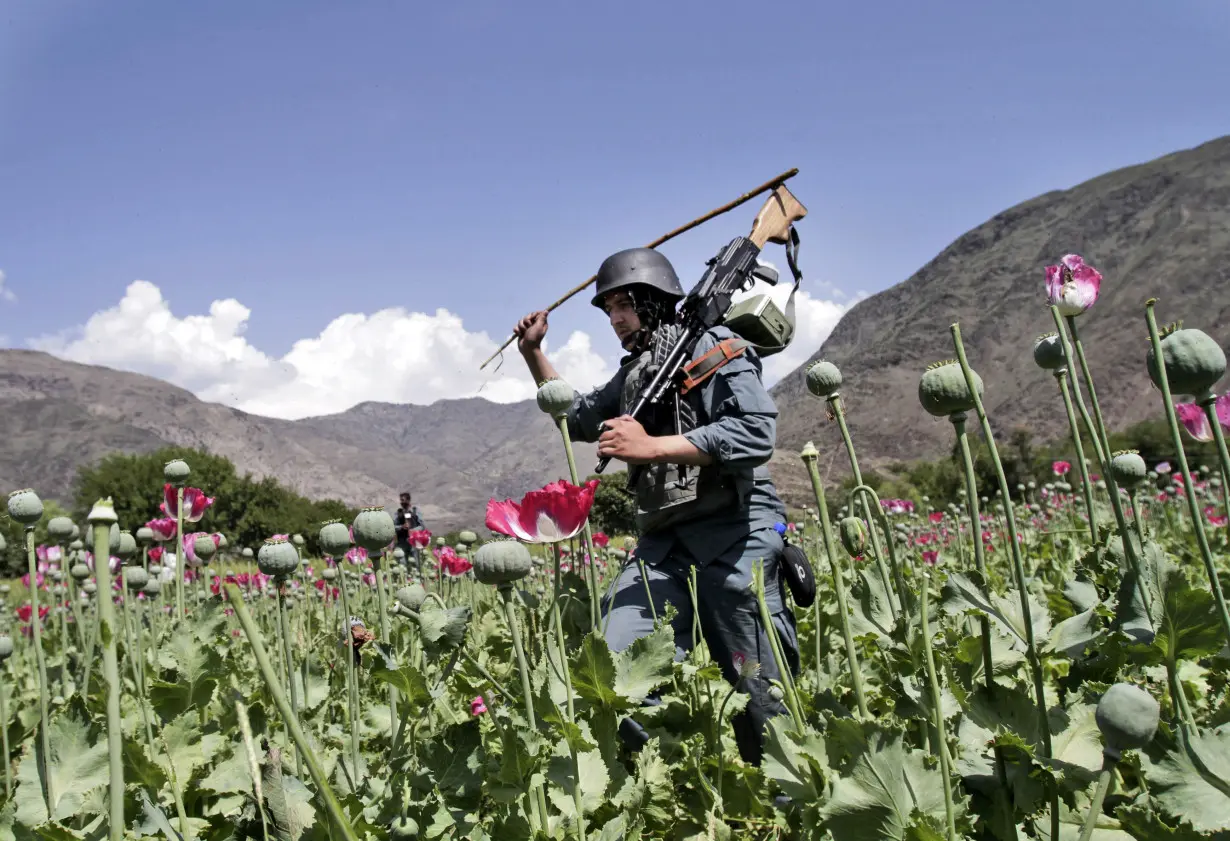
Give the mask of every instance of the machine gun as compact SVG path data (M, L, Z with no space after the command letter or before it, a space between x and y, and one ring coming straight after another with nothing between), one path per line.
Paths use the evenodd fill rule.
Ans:
M681 304L678 320L681 328L648 386L643 390L629 413L632 418L642 422L648 413L665 405L667 400L678 394L683 385L685 367L690 361L700 338L709 329L729 321L733 295L750 288L757 277L775 282L775 277L761 270L756 260L767 242L785 244L792 272L798 277L796 262L798 236L792 224L807 215L806 209L783 184L776 187L755 218L750 235L736 237L708 262L708 269ZM761 310L757 309L753 315L749 309L744 311L759 328L775 333L774 325L757 322ZM641 473L639 464L629 468L628 489L634 489ZM604 455L599 461L595 473L602 473L612 458ZM731 324L736 333L742 333L748 328L740 329Z

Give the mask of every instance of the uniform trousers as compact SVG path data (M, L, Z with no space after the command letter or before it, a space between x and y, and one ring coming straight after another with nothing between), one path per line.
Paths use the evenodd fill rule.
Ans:
M700 629L711 656L729 684L740 683L736 655L760 664L759 676L738 684L750 697L746 709L730 719L739 751L745 761L759 766L763 752L762 742L765 724L772 716L787 713L785 705L769 696L770 680L780 680L781 674L764 627L752 583L753 563L763 560L766 603L792 675L800 668L795 618L784 597L784 584L779 571L784 542L774 528L759 528L709 557L697 558L682 541L675 541L666 553L645 564L648 594L636 556L628 560L603 599L603 615L610 614L605 635L610 650L619 652L654 630L654 611L661 618L668 602L677 610L673 623L677 661L683 659L692 646L694 616L689 587L692 566L697 567L697 600Z

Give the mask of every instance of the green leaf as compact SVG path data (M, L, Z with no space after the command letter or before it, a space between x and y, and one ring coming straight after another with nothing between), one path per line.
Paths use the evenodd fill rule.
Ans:
M269 758L262 767L262 791L265 799L267 818L276 837L282 841L298 841L317 820L311 794L301 781L292 776L283 774L279 752L271 750Z
M661 621L652 633L635 641L626 649L615 655L615 676L613 684L614 691L631 705L638 704L659 687L671 680L675 653L674 632L669 624Z
M154 754L150 758L162 771L168 780L173 781L182 793L190 790L193 778L197 770L208 765L225 742L220 734L202 735L198 722L198 715L194 712L186 712L164 726L156 738Z
M1222 729L1192 736L1187 753L1179 749L1168 752L1158 762L1142 753L1142 765L1151 796L1166 813L1177 819L1189 822L1198 831L1208 833L1230 829L1230 731Z
M795 734L792 720L786 716L776 716L768 721L765 735L763 769L765 776L774 781L784 794L796 801L811 802L817 799L824 790L824 773L828 766L826 745L817 736L809 731L803 737Z
M840 841L856 841L907 838L911 828L919 827L918 814L946 824L943 790L938 770L928 766L928 753L905 748L900 736L878 735L868 749L854 762L848 774L838 778L833 785L831 795L820 811L821 823ZM954 782L954 799L958 789ZM954 807L960 809L959 801Z
M890 641L896 624L893 615L890 600L882 580L878 574L872 575L865 567L857 570L859 582L854 592L856 599L855 606L850 617L850 626L853 634L857 637L870 635L885 643Z
M17 804L16 820L25 826L34 827L51 820L59 821L82 814L87 795L92 789L109 783L108 743L101 733L91 745L86 724L74 717L62 715L52 719L48 729L51 753L47 764L55 798L49 818L44 792L44 781L34 749L28 750L23 756L17 771L14 798Z
M176 672L176 680L172 682L152 678L149 682L149 695L151 703L164 720L175 717L192 707L206 708L218 683L225 674L223 662L211 639L204 639L203 629L198 627L194 633L173 634L158 650L158 664L163 669Z
M180 835L168 819L166 815L160 807L151 801L147 793L143 789L140 793L142 812L142 821L137 831L142 835L152 835L158 833L162 833L168 841L180 841Z
M993 625L1008 633L1015 639L1017 648L1025 649L1027 639L1019 595L1015 590L1009 590L1006 597L997 596L982 586L977 573L955 573L949 577L944 587L944 610L955 613L984 614L990 617ZM1029 594L1028 599L1035 640L1046 638L1050 630L1050 619L1048 610Z
M393 686L398 690L402 701L408 701L420 708L429 707L433 702L433 698L424 676L412 666L406 665L395 670L391 670L380 666L373 666L368 673L377 680Z
M1061 622L1053 628L1050 637L1043 648L1042 653L1060 653L1072 659L1080 659L1094 641L1100 629L1096 607L1092 607Z
M604 638L592 631L583 640L570 665L573 688L577 695L594 704L607 707L622 707L620 697L615 688L617 672L615 662Z
M592 814L606 799L606 793L610 783L610 774L600 753L595 749L577 755L577 774L573 768L566 741L561 741L556 748L555 755L549 763L546 777L555 785L548 789L548 798L564 816L575 817L574 791L579 790L581 797L581 807L586 815Z
M671 780L670 768L661 757L659 740L653 737L642 748L636 757L635 773L626 779L623 786L613 799L614 805L630 815L635 815L653 825L664 826L670 822L676 800L676 796Z
M203 789L219 794L238 793L251 794L254 790L252 774L246 752L241 741L232 744L232 753L230 757L215 765L200 783Z

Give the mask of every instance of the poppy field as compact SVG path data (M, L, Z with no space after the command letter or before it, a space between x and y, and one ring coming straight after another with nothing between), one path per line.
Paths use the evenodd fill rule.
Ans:
M323 522L315 535L272 534L259 546L239 547L207 529L212 499L183 460L166 464L162 506L144 522L118 522L110 499L100 499L81 521L48 516L35 489L10 493L6 515L24 527L28 573L0 587L7 605L0 631L0 749L5 753L0 839L521 839L830 839L837 841L1230 839L1230 453L1230 396L1216 396L1228 364L1222 347L1199 328L1158 325L1151 300L1136 328L1150 335L1145 366L1178 454L1172 463L1148 464L1136 451L1113 452L1079 329L1094 317L1103 276L1074 254L1045 269L1044 295L1055 330L1034 343L1035 375L1053 378L1056 417L1066 418L1072 454L1030 483L1009 487L981 397L989 390L952 325L952 357L917 373L920 410L950 420L966 483L955 499L880 499L868 484L839 492L823 482L812 443L798 452L814 493L783 533L809 556L818 587L810 606L793 604L801 666L769 689L786 711L767 726L760 765L742 760L731 727L768 657L782 659L781 644L714 663L698 627L687 655L676 657L675 606L663 605L652 634L617 652L604 642L605 590L626 565L638 565L635 536L595 533L588 519L598 481L580 482L553 383L539 404L559 428L571 475L514 500L490 500L484 524L451 545L423 530L398 547L392 517L382 508L363 508L351 522ZM838 368L822 360L806 371L819 425L836 424L855 483L862 481ZM989 449L997 482L978 485L969 438L977 432ZM1217 460L1192 464L1182 446L1193 439L1217 444ZM780 586L758 566L752 584L766 617L765 586ZM635 747L623 734L630 718L649 738Z

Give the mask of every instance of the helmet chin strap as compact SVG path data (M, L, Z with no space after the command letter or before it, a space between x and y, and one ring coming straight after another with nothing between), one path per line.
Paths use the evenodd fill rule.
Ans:
M640 329L629 335L622 345L629 354L638 354L648 350L651 344L653 335L665 319L663 317L670 307L669 303L654 299L650 293L642 300L636 289L629 289L628 294L632 301L635 310L642 325Z

